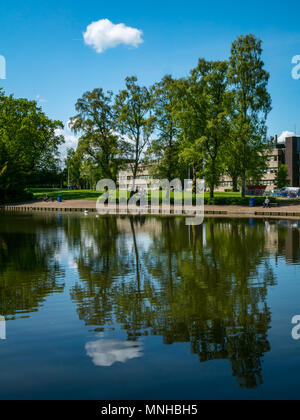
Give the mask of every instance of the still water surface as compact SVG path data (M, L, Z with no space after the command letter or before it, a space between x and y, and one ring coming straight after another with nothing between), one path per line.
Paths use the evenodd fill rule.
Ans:
M0 213L0 314L6 318L6 340L0 340L0 399L164 399L299 398L300 372L300 342L292 339L292 317L300 313L300 222L252 219L206 219L204 226L186 227L183 218L129 218L64 215L40 215Z

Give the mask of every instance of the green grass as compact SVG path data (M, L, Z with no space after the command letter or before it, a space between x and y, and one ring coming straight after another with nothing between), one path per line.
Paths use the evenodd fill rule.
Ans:
M96 200L99 196L99 192L92 190L78 190L56 189L48 189L46 188L44 189L31 188L27 190L32 193L35 199L39 200L45 198L46 194L52 199L57 199L58 194L62 194L63 200L92 200L90 201Z
M61 194L64 201L71 200L85 200L96 201L100 194L96 191L92 190L78 190L56 189L42 189L32 188L28 190L33 194L35 199L41 200L45 198L46 194L52 199L57 199L58 194ZM237 205L249 205L249 198L242 199L240 193L228 192L216 192L214 199L209 199L209 191L205 195L205 204L217 204L224 205L228 204ZM171 193L171 203L174 203L174 198L181 198L181 193ZM162 194L157 191L151 193L157 198L159 194L161 199ZM257 204L261 204L263 198L256 198ZM189 197L193 193L186 193ZM119 194L117 191L117 196L119 199ZM149 202L150 200L150 194L149 196ZM120 194L124 193L126 192L122 192Z

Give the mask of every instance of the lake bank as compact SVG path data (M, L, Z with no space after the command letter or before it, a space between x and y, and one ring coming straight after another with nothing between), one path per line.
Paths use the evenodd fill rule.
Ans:
M280 217L289 218L293 217L298 218L300 217L300 204L288 204L282 203L277 207L272 207L268 209L265 209L261 206L251 207L232 205L205 205L204 212L206 216L216 216L245 217ZM5 205L1 206L2 210L12 211L57 212L82 212L87 211L91 213L96 212L96 205L95 201L79 200L68 200L61 203L55 202L43 202L39 201L21 204ZM161 215L161 209L157 207L157 212L153 213L153 215ZM171 215L174 215L174 207L171 205ZM121 211L114 214L124 214L127 212Z

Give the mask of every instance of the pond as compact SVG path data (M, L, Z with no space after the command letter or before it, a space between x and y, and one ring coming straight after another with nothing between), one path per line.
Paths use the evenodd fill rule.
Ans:
M0 308L2 336L0 340L0 399L147 399L220 399L299 398L300 356L300 343L293 334L292 318L300 313L300 222L280 220L208 218L202 226L186 226L184 219L173 217L107 217L49 214L0 213Z

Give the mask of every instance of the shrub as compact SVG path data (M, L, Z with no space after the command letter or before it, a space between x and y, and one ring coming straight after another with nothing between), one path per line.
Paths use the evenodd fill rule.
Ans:
M33 200L33 194L27 191L23 190L20 190L16 191L0 191L0 204L13 203L17 203L29 201Z
M205 198L205 205L237 205L248 206L249 204L249 198L235 197L217 197L213 198ZM261 206L264 204L265 198L263 197L255 197L255 205L257 206ZM276 203L276 199L272 198L270 198L270 202L272 203Z

